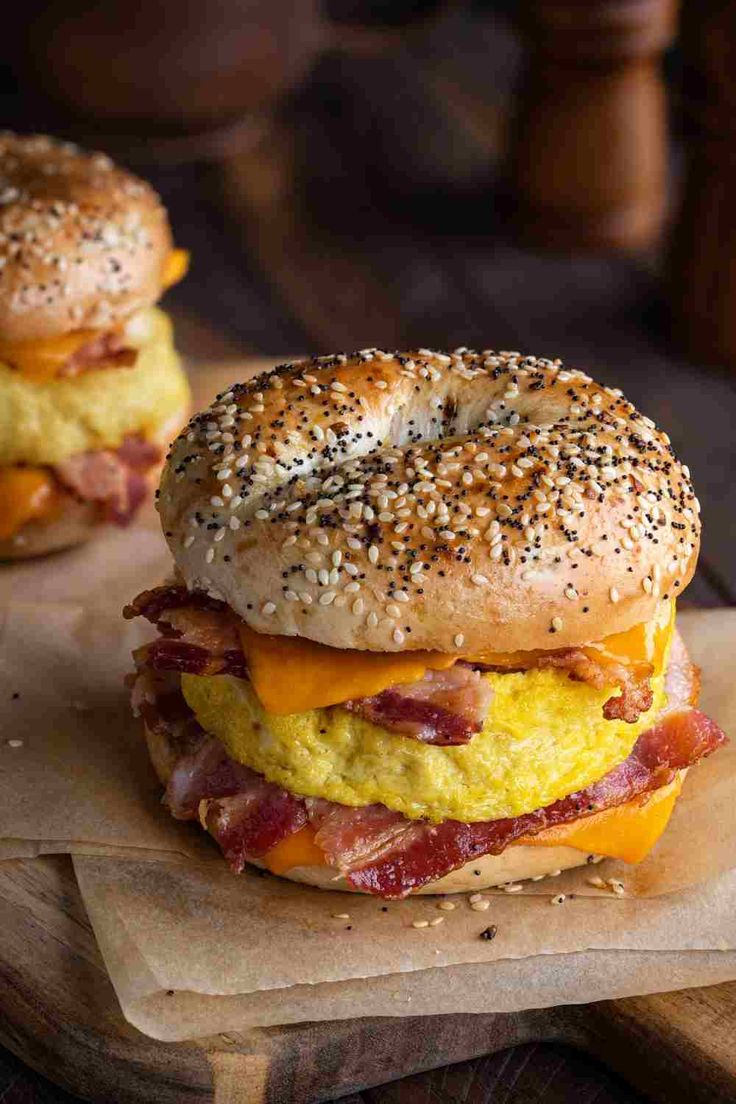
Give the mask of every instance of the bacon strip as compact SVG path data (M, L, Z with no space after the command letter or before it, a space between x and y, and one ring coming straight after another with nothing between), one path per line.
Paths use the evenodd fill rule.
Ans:
M138 353L136 349L126 346L122 335L114 330L100 334L76 350L65 362L58 373L60 377L74 377L88 370L97 370L101 368L129 367L135 364Z
M128 524L147 495L146 473L160 460L160 451L157 446L133 436L127 436L118 450L97 450L75 454L54 467L53 471L61 484L82 500L99 503L106 519L122 526Z
M202 823L217 841L232 870L240 874L249 858L260 858L284 839L307 825L307 813L304 801L256 775L244 791L230 796L203 802L201 809Z
M243 795L251 792L255 786L260 793L262 785L267 785L261 777L229 757L222 744L216 739L206 737L198 748L178 761L170 776L163 799L176 819L196 819L201 801L208 799L223 799L236 794Z
M622 664L592 658L579 649L565 649L531 657L530 668L503 668L461 662L444 672L428 671L423 679L413 684L398 684L376 695L340 703L342 707L388 729L428 743L447 746L467 743L482 727L490 702L491 689L478 675L485 670L508 673L512 670L551 667L566 671L570 678L601 688L619 686L622 692L606 701L603 712L606 719L619 718L633 724L652 704L653 696L649 680L651 669L647 664L633 670ZM238 635L238 619L225 603L177 585L166 585L142 593L123 611L126 617L144 616L163 633L195 648L151 645L149 661L154 668L199 674L225 673L246 678L247 670Z
M546 669L551 668L566 671L571 679L584 682L598 689L602 689L613 685L620 688L621 693L609 699L604 705L603 714L606 719L620 719L634 724L641 714L651 708L654 696L649 682L653 670L649 664L640 665L633 670L624 664L595 659L576 647L532 656L529 667L513 668L473 664L479 670L506 673L512 670Z
M696 677L683 646L677 640L668 677L672 708L651 728L640 736L630 756L593 785L540 809L518 817L479 823L411 821L379 804L356 809L319 799L305 799L287 792L230 758L218 741L203 734L178 691L179 702L172 701L171 680L159 685L144 683L144 693L135 687L140 709L149 725L156 725L182 749L170 775L165 800L175 816L185 819L199 818L219 844L232 868L238 873L249 858L258 858L309 822L316 831L315 840L328 863L344 874L355 888L389 899L402 897L485 854L498 854L517 840L628 802L668 784L678 773L716 750L726 739L720 728L701 712L688 706ZM137 678L157 678L146 668Z
M427 671L423 679L411 684L399 684L376 695L347 701L341 706L383 727L426 743L442 746L460 745L468 743L473 735L481 730L488 712L493 692L487 681L482 678L480 673L464 666L457 665L445 671Z
M343 810L334 809L317 831L316 843L325 849L328 860L344 872L353 887L388 898L400 898L485 854L498 854L517 840L625 803L668 784L678 772L716 750L726 739L716 724L699 711L691 709L669 714L657 725L641 736L628 759L591 786L539 810L518 817L482 823L464 824L452 820L434 826L423 822L405 823L404 831L395 836L381 854L375 857L375 847L364 822L362 848L374 856L365 861L356 857L356 841L350 842L350 826ZM380 819L380 834L385 834L387 825Z

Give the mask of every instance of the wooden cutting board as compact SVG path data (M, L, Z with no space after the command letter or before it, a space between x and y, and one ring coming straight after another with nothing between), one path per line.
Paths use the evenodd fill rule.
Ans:
M421 1070L446 1065L529 1041L556 1040L588 1049L657 1101L717 1104L736 1101L736 982L702 989L575 1007L502 1014L367 1019L247 1031L175 1044L159 1043L139 1033L124 1021L87 919L68 856L49 857L0 863L0 1043L54 1082L89 1100L128 1104L300 1104L329 1099Z

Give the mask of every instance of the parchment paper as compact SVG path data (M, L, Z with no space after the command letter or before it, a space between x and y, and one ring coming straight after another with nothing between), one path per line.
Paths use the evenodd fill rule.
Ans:
M736 748L731 745L691 772L666 836L640 868L607 862L527 886L521 894L488 893L489 910L478 913L460 896L453 912L440 911L434 897L395 903L313 890L252 872L237 878L229 873L214 846L192 826L175 823L158 805L159 788L147 761L137 723L131 719L122 679L129 666L129 651L148 630L120 620L118 597L108 592L92 604L9 602L0 634L0 704L3 736L24 740L21 747L0 746L0 855L71 850L82 894L124 1012L132 1023L155 1037L177 1039L250 1026L372 1014L509 1010L696 985L736 976ZM693 656L704 668L702 707L736 733L736 684L732 669L736 632L736 611L683 612L679 621ZM617 897L588 885L591 875L622 878L627 896ZM480 932L491 925L498 927L493 941L480 940ZM416 930L412 921L439 919L440 925ZM551 897L566 893L564 904L552 906Z

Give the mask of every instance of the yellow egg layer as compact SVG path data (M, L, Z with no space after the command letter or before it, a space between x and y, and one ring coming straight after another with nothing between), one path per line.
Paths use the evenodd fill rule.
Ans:
M53 465L78 452L117 447L128 433L154 438L160 429L190 402L189 387L173 344L171 321L162 311L152 308L139 314L126 333L126 340L140 351L133 367L118 366L86 371L75 377L35 381L0 361L0 465Z
M323 798L354 807L378 802L411 818L452 819L469 822L497 819L525 814L592 784L628 756L639 734L649 727L663 706L667 648L653 680L654 704L635 724L603 718L603 705L616 691L573 681L562 671L552 669L483 675L495 691L485 726L466 746L436 747L386 730L336 706L287 715L266 713L248 681L229 676L181 676L184 695L204 729L219 738L232 756L293 793Z

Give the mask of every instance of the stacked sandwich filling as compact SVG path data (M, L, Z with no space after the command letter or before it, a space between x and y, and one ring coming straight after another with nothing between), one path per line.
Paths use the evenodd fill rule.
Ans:
M674 603L662 601L654 621L581 649L461 657L439 653L359 653L254 633L221 602L174 584L141 594L125 613L147 617L162 635L137 653L134 701L149 730L168 747L166 802L175 817L199 820L218 842L234 871L255 860L277 873L324 864L353 887L389 898L408 894L487 854L499 854L513 845L564 846L638 862L665 828L681 785L681 773L724 740L718 727L695 708L698 678L674 629ZM638 703L635 718L626 720L610 705L628 695Z
M699 510L687 468L679 463L669 440L620 393L555 360L487 349L389 351L374 348L287 364L227 390L191 422L171 447L157 504L177 569L176 583L140 595L126 613L151 620L160 635L136 654L134 702L145 721L149 749L174 816L199 820L218 842L235 871L253 861L293 879L396 897L423 890L491 885L585 862L588 853L640 860L664 830L685 771L725 739L716 725L696 709L697 678L674 628L675 601L694 572L700 535Z
M79 543L102 521L125 525L151 491L169 442L181 425L189 402L188 385L173 347L170 322L154 306L164 290L186 274L187 252L174 248L166 211L149 185L114 165L109 158L41 135L0 133L0 557L24 557Z
M151 474L160 466L168 438L176 429L188 399L188 390L173 343L171 325L166 315L155 308L145 308L117 330L84 335L84 341L69 352L70 342L63 337L57 343L64 347L55 363L50 341L37 343L44 347L36 360L29 343L0 345L0 539L12 538L28 521L50 519L63 512L70 499L96 505L100 519L126 525L146 496Z

